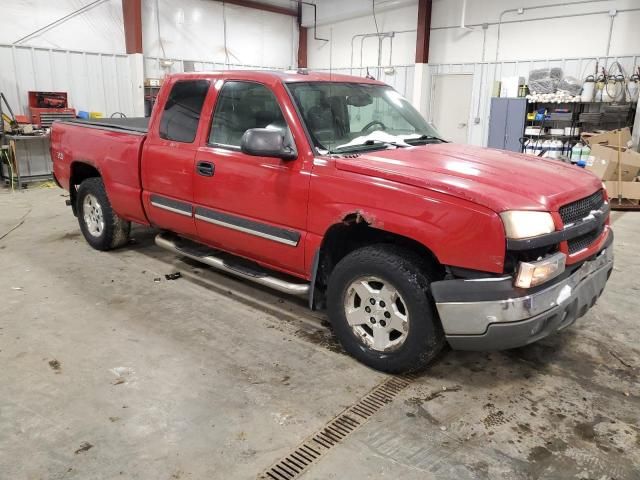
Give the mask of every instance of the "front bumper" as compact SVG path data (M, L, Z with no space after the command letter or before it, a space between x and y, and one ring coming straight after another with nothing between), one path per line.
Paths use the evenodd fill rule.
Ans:
M514 348L534 342L566 327L582 316L591 308L602 293L613 268L613 232L609 231L604 248L593 257L574 269L552 281L552 285L543 285L537 288L526 290L513 288L511 277L470 280L446 280L432 284L432 291L446 337L452 348L463 350L496 350Z

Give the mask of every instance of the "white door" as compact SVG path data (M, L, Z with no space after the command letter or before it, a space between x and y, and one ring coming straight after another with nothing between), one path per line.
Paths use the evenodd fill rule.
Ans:
M431 102L431 121L444 139L457 143L468 143L468 126L470 114L473 79L473 74L446 74L433 76Z

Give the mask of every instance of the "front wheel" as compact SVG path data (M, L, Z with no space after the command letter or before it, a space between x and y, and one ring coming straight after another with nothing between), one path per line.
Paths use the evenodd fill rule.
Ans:
M438 354L445 344L444 335L429 292L429 279L424 259L413 252L393 245L381 244L364 247L349 254L340 261L331 274L327 293L329 316L335 332L345 350L362 362L373 368L390 373L403 373L422 369Z
M106 193L102 179L97 177L93 177L85 180L79 185L77 196L77 208L79 225L86 240L93 248L103 251L114 249L124 245L128 242L131 224L117 215L113 210Z

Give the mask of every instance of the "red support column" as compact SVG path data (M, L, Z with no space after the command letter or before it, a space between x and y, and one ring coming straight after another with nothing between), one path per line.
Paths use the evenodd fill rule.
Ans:
M298 68L307 68L308 63L307 62L307 36L308 28L300 26L299 29L299 34L298 57Z
M432 7L432 0L419 0L418 9L417 35L416 50L416 63L424 64L428 63L431 21Z
M141 0L122 0L123 20L124 26L126 50L127 54L143 53L142 38Z
M297 64L298 68L307 68L308 63L307 62L308 28L302 26L302 4L298 3L297 15L298 27L299 38L298 47Z

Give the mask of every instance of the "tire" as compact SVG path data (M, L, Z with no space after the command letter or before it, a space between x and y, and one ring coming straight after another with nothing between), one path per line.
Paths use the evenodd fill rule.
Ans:
M424 369L438 354L445 344L444 334L429 289L429 275L432 270L425 259L409 250L391 244L379 244L361 248L350 253L339 262L330 276L327 294L329 317L336 335L346 351L363 363L375 369L389 373L407 373ZM369 322L351 326L347 317L352 318L351 322Z
M102 179L98 177L85 179L80 185L77 194L77 205L78 219L81 230L87 242L94 248L101 251L106 251L120 247L128 243L131 223L118 217L112 208L106 193Z

